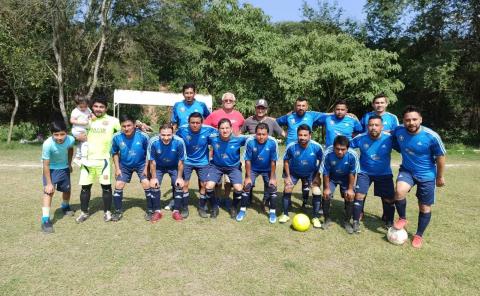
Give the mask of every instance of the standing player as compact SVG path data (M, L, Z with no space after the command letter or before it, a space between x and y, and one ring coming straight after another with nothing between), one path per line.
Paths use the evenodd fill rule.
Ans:
M68 135L66 126L63 121L56 121L51 123L50 128L52 135L43 143L42 150L43 172L43 180L44 192L42 200L42 219L41 228L44 233L54 233L53 225L50 219L50 211L52 198L56 190L62 192L62 201L61 208L64 215L73 216L73 212L70 207L69 203L71 194L71 187L70 180L71 164L73 153L73 147L75 140L72 136Z
M358 156L354 150L349 148L349 139L345 136L337 136L334 141L333 146L331 146L326 150L324 158L320 168L320 172L323 176L323 212L325 219L323 229L327 230L331 223L330 214L330 204L333 197L336 186L339 185L341 195L345 201L345 215L344 226L349 234L353 234L353 228L350 222L352 216L354 195L355 197L354 188L356 174L359 170Z
M173 135L173 128L170 124L166 124L160 127L160 135L152 138L149 143L147 157L149 161L151 176L150 184L153 189L154 194L153 205L154 214L151 220L153 224L163 216L160 210L160 198L161 194L160 187L164 175L169 174L171 181L171 185L174 190L174 203L172 216L175 221L180 221L189 215L185 211L185 207L182 206L182 202L183 194L182 189L184 185L183 175L185 155L186 153L184 141L179 137Z
M195 170L200 181L199 188L200 195L198 212L200 216L204 218L208 216L205 210L206 201L205 190L205 185L209 164L209 156L208 139L210 135L217 133L217 130L210 126L203 125L203 119L201 113L195 112L189 115L188 125L181 126L177 132L177 135L182 138L185 144L187 154L184 163L184 181L182 203L182 209L185 219L188 214L189 190L189 184L193 170Z
M364 202L370 185L374 182L374 195L381 197L383 208L383 213L382 217L386 224L387 229L392 226L395 212L394 199L394 188L392 171L390 167L392 146L392 139L391 135L383 131L383 121L381 117L377 115L371 115L368 121L368 132L360 134L354 138L350 144L351 149L358 148L360 151L360 170L357 176L356 190L353 208L353 229L355 233L360 233L360 217L364 207Z
M383 94L379 94L374 97L372 101L372 106L374 110L365 114L361 119L361 123L364 131L367 131L369 118L374 115L380 116L382 120L384 131L389 133L395 129L399 124L397 116L391 113L386 111L387 107L389 103L388 98Z
M334 108L334 113L327 116L324 121L326 134L325 146L328 147L332 145L336 137L340 135L345 136L350 141L355 133L359 133L362 132L362 127L359 121L348 113L348 108L346 100L340 100L335 103Z
M247 204L247 201L251 199L252 190L255 185L256 178L261 175L264 182L264 191L267 196L264 196L264 201L268 200L270 208L269 211L269 223L276 223L276 201L277 193L276 170L276 162L278 159L278 146L277 142L274 138L269 136L269 126L265 123L259 123L256 128L256 132L255 137L249 137L245 145L246 146L244 155L245 167L244 191L242 195L242 204ZM239 212L236 218L239 221L243 220L246 212L246 207L242 207Z
M297 136L298 138L297 142L291 143L287 146L284 158L284 181L285 183L283 195L283 213L279 218L279 223L285 223L289 221L289 209L291 202L291 196L294 187L300 179L306 180L310 185L317 172L323 157L323 150L320 144L312 140L311 139L311 130L309 126L305 124L298 126ZM313 218L312 220L314 227L320 228L319 213L321 201L320 195L314 195L312 201L313 209L312 214Z
M188 124L188 118L193 112L197 112L201 114L202 118L205 118L211 114L207 107L205 103L195 100L196 90L196 85L192 83L188 83L182 86L182 92L184 97L183 101L175 103L172 109L171 123L172 123L175 129L183 125Z
M136 173L144 190L147 203L147 213L146 217L148 217L148 212L151 211L151 194L150 185L147 176L146 156L149 138L148 135L135 128L135 121L130 115L120 115L121 131L113 136L111 152L115 167L115 175L116 179L115 188L113 196L115 211L112 217L112 221L117 222L123 217L122 200L123 202L123 190L126 183L130 183L133 173Z
M81 211L80 216L76 218L77 223L82 223L90 217L88 213L92 184L96 180L101 184L102 190L102 196L104 207L104 221L107 222L112 219L110 210L112 201L111 178L111 169L110 152L112 144L112 137L115 132L121 129L118 119L106 114L107 108L107 101L105 97L97 96L92 101L92 110L96 118L92 120L88 132L88 140L89 146L87 158L87 163L82 165L80 173L80 179L79 183L82 187L80 195Z
M420 110L414 106L407 106L403 113L403 126L398 126L393 133L394 141L394 148L402 154L402 161L396 183L395 198L395 205L400 219L394 224L394 228L399 229L403 229L407 223L406 216L406 196L413 186L417 185L417 190L416 195L418 199L419 213L417 231L412 240L412 246L419 249L423 243L423 234L429 224L431 217L431 207L434 203L435 199L435 186L441 187L445 185L444 175L445 159L446 150L439 135L430 129L421 125L422 119Z

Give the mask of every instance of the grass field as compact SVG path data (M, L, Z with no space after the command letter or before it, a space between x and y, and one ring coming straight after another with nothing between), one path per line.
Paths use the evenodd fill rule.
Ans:
M61 216L59 211L55 212L55 235L45 235L40 232L40 203L41 191L40 146L15 146L13 150L0 145L0 295L85 295L89 294L110 295L311 295L480 295L480 241L478 212L480 208L480 155L473 153L455 154L447 156L446 187L437 190L437 202L433 210L432 222L425 235L425 243L423 249L415 250L409 244L399 247L385 241L385 232L379 219L380 201L370 195L366 205L366 214L361 235L349 235L338 225L342 207L338 195L333 204L336 223L327 231L312 229L304 233L295 232L287 225L269 224L266 216L258 212L258 202L248 211L246 219L241 223L231 220L226 212L222 210L217 220L203 219L196 214L194 198L190 207L190 218L179 223L172 220L169 213L158 223L153 225L144 221L143 210L145 203L142 190L135 181L126 188L124 201L126 210L124 219L117 223L104 223L101 208L100 186L93 188L91 208L95 214L82 225L77 225L73 218ZM409 234L416 229L417 209L415 196L411 194L408 200ZM73 190L72 203L75 209L79 210L78 168L72 175ZM52 209L59 208L61 197L56 194ZM298 195L294 200L294 208L298 209ZM257 198L261 196L261 188L255 191Z

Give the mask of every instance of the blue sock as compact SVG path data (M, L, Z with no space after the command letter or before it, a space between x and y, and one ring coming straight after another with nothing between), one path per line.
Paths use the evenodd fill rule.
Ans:
M44 223L48 222L49 218L49 216L42 216L42 223Z
M150 189L145 189L144 191L146 199L147 207L147 211L153 211L153 202L152 204L153 197L153 193L152 188L148 188Z
M396 200L395 202L395 206L397 210L399 217L399 218L404 219L406 218L406 199L401 199L403 200Z
M359 200L355 199L353 205L353 220L355 221L359 221L360 219L361 214L363 210L364 204L364 200Z
M246 206L248 203L248 195L246 196L247 198L245 201L242 197L242 192L240 191L241 192L234 191L233 195L233 199L232 206L236 209L238 209L238 205L240 202L240 201L242 202L242 206Z
M184 208L188 207L189 201L189 192L185 192L184 194L183 192L182 199L182 207Z
M122 210L123 191L122 189L121 189L115 189L114 192L113 196L113 200L115 208L117 211Z
M151 189L151 199L152 210L155 211L160 210L160 197L161 193L160 189L154 188L155 189Z
M419 212L418 223L417 231L416 234L420 236L423 236L423 234L427 227L431 219L431 212L427 213Z
M312 210L312 217L315 218L319 218L319 213L321 205L321 196L319 195L313 195L312 202L313 209Z
M182 208L183 196L183 191L181 190L175 190L174 193L174 205L173 209L176 210L180 210Z
M395 206L393 203L389 203L385 201L384 206L384 211L386 222L388 222L393 223L394 219L395 211Z
M215 195L215 190L207 190L206 193L209 200L210 204L212 208L217 208L219 206L218 203L217 199Z
M283 196L283 213L288 216L289 208L291 200L291 197L292 193L285 193L284 191Z
M241 207L247 207L248 202L250 194L250 192L244 192L242 193L241 194ZM235 196L235 193L234 194Z
M207 209L206 208L207 197L204 194L200 194L199 201L199 208Z
M310 190L309 187L305 187L307 188L302 188L302 195L303 203L305 203L305 206L308 202Z
M69 207L69 202L67 201L62 201L61 206L62 209L68 209Z

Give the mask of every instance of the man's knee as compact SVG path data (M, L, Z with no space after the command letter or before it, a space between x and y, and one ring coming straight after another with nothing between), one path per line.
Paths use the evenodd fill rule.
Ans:
M82 185L81 189L81 193L89 193L91 191L92 185L93 184L88 184L90 185Z
M312 189L312 194L315 195L320 195L322 194L321 190L319 186L313 186Z

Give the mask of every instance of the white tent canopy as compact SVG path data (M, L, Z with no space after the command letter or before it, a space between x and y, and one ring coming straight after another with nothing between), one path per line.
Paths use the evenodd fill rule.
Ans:
M144 105L167 106L173 106L177 102L184 100L183 94L181 93L158 92L152 91L119 90L114 90L114 116L117 117L119 116L120 104L133 104ZM195 97L196 100L204 102L207 106L207 107L211 112L213 105L213 99L211 95L205 95L197 94Z

